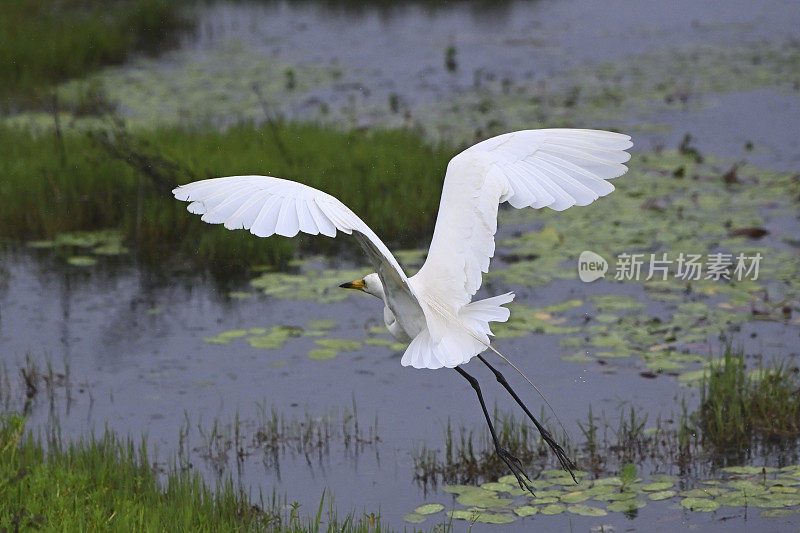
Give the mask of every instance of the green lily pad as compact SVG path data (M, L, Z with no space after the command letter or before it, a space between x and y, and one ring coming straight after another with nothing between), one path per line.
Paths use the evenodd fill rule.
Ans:
M788 509L769 509L761 511L760 515L767 518L774 517L785 517L795 515L797 514L796 511Z
M277 349L282 347L292 334L296 330L292 328L273 326L267 334L248 337L247 340L252 347L262 349Z
M636 497L637 493L630 491L626 491L624 492L617 492L596 494L594 497L595 500L600 501L623 501L632 499Z
M475 520L476 522L494 524L505 524L510 523L515 521L516 517L510 514L498 513L479 513Z
M721 470L733 474L749 475L756 474L761 474L762 470L768 472L774 472L778 470L772 467L756 466L734 466L732 467L726 467Z
M319 348L317 349L313 349L308 352L308 357L314 360L327 360L335 358L338 355L339 351L334 349L328 348Z
M478 515L479 511L473 510L454 510L446 512L447 516L457 520L464 520L471 521Z
M719 508L720 504L716 501L710 499L694 497L686 497L681 502L681 506L693 511L701 511L706 512L713 511Z
M664 491L671 488L675 484L671 482L654 482L652 483L644 484L640 486L640 490L647 492L655 492Z
M542 505L551 504L559 502L559 498L555 496L547 496L543 497L531 498L530 503L537 505Z
M425 521L426 517L419 514L413 513L409 513L411 514L406 514L403 518L404 521L411 523L421 523Z
M66 261L71 265L81 267L86 267L95 265L97 261L96 258L89 256L73 256L66 259Z
M417 507L414 510L414 512L420 515L427 515L437 513L444 509L444 505L436 503L426 504Z
M629 499L622 501L615 501L611 503L606 507L607 511L618 512L628 512L636 510L641 508L645 506L646 502L642 500L638 499Z
M315 319L317 320L312 320L307 323L306 328L314 330L328 330L333 328L337 326L337 321L330 319Z
M719 496L729 491L715 487L710 487L706 488L699 488L681 492L681 496L688 498L705 498Z
M509 492L515 488L514 486L505 483L495 482L488 482L481 485L481 488L492 491L503 492Z
M677 492L673 490L664 490L662 491L652 492L648 494L648 498L652 500L657 501L671 498L677 495Z
M338 351L356 351L361 349L361 342L347 339L331 338L321 339L315 341L316 344L323 347Z
M540 509L541 514L550 515L560 514L566 511L566 506L559 504L551 504L545 506Z
M571 513L576 514L583 516L603 516L608 515L606 511L600 508L587 505L579 504L567 506L567 511Z
M539 512L539 507L532 506L528 505L524 505L514 509L515 514L522 517L531 516Z
M56 245L55 241L51 240L35 240L33 241L28 241L25 245L31 248L46 249L55 247Z
M590 498L592 494L585 491L574 491L565 494L560 498L562 502L567 503L577 503L585 501Z
M603 485L620 486L622 485L622 480L618 477L609 477L605 478L601 478L594 480L594 485L597 486Z

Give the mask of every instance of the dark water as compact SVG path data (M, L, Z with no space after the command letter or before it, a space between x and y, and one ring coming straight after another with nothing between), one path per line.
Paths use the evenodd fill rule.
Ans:
M202 341L227 330L304 325L314 319L334 318L337 322L327 336L363 340L371 327L381 326L379 301L358 293L338 303L284 300L257 294L245 300L228 297L229 290L254 292L244 279L224 288L205 276L139 270L125 256L88 268L69 267L47 251L13 247L0 255L0 353L13 385L12 407L22 405L16 370L28 353L42 365L49 360L57 373L69 368L71 391L59 387L52 410L41 396L32 409L32 424L46 424L53 411L68 437L108 428L136 436L145 433L163 461L170 462L180 447L179 429L189 420L187 452L193 465L213 477L214 461L203 460L203 433L218 420L224 434L231 433L236 412L249 439L261 418L260 405L289 417L332 415L335 422L355 401L363 433L376 423L379 441L345 447L341 438L334 438L327 454L281 454L279 469L258 452L245 458L238 472L232 450L221 454L219 463L245 487L268 494L274 489L312 512L324 489L330 489L340 510L377 511L393 526L403 527L402 516L424 501L452 503L449 493L426 493L413 481L411 451L422 445L441 449L446 422L480 428L482 423L473 391L452 371L418 371L400 367L398 351L366 345L328 361L315 361L306 356L315 346L313 337L291 339L277 351L254 348L240 338L222 346ZM438 101L474 87L476 76L542 79L570 69L671 47L734 45L742 40L781 42L797 38L797 8L786 2L663 3L659 2L519 2L488 10L460 2L435 11L414 4L386 9L334 10L315 4L219 2L203 7L196 32L185 39L184 50L198 59L235 39L251 50L294 65L341 67L342 75L332 84L307 92L334 108L349 105L353 100L384 103L393 92L410 106ZM797 95L770 88L703 96L703 107L659 112L646 120L671 126L668 131L637 135L638 146L677 145L684 133L691 132L700 151L791 172L800 168L795 131L800 118ZM681 396L696 406L697 396L671 376L643 379L635 359L621 361L605 368L561 361L571 350L559 345L560 335L543 335L501 340L502 349L530 375L553 404L574 440L582 438L573 421L585 418L587 408L615 415L629 405L654 418L676 414ZM630 519L616 512L598 519L573 516L532 517L508 526L476 525L475 530L517 530L521 527L582 530L611 523L619 529L671 531L678 528L775 530L798 528L798 516L770 520L729 508L713 514L691 513L666 502L655 502ZM576 280L518 290L518 300L533 307L612 292L647 300L642 287L608 283L583 284ZM797 327L768 323L745 325L740 338L746 349L788 355L798 350ZM487 401L501 410L515 412L514 404L494 387L492 375L474 363L466 368L486 383ZM456 46L458 67L453 73L441 68L447 46ZM317 108L299 103L285 112L290 116L311 117ZM537 410L539 400L514 377L513 382ZM345 268L361 268L334 257L322 261ZM492 294L518 288L493 281ZM784 235L791 235L798 221L788 216ZM670 312L657 306L646 309L652 315ZM154 68L173 68L169 56ZM641 118L620 117L620 122L634 124Z

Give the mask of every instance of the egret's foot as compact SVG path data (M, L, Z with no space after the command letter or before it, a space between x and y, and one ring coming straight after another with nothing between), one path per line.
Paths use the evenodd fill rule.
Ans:
M548 432L548 431L540 427L540 434L543 440L547 443L558 459L563 469L569 472L574 482L577 484L577 480L573 470L576 466L567 455L563 449Z
M496 450L498 455L506 464L516 478L521 489L529 491L534 497L533 487L529 484L521 462L518 458L506 450L498 447Z

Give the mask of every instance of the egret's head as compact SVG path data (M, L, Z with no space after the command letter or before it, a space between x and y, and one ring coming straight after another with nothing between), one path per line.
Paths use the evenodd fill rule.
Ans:
M363 279L341 284L339 287L351 289L357 289L382 299L384 299L384 293L381 281L377 273L373 273L364 277Z

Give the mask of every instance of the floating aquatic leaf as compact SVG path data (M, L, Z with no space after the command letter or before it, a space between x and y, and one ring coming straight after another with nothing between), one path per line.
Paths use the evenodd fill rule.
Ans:
M31 248L46 249L55 247L56 245L55 241L51 240L35 240L33 241L28 241L25 245Z
M308 357L315 360L328 360L334 358L338 355L339 351L331 348L321 348L317 349L313 349L308 352Z
M292 334L296 334L299 332L294 328L290 328L278 326L273 326L266 334L248 337L247 340L250 345L255 348L266 349L277 349L282 347Z
M677 492L673 490L664 490L662 491L652 492L648 494L648 498L652 500L657 501L671 498L677 495Z
M796 511L788 509L770 509L761 511L760 516L769 518L773 517L785 517L795 515L797 514Z
M541 514L550 515L559 514L563 513L566 509L565 505L557 504L551 504L545 506L540 509Z
M452 510L445 513L450 517L454 519L472 521L478 515L479 511L475 510Z
M560 497L561 501L565 503L577 503L582 502L590 498L592 494L585 491L574 491L565 494Z
M734 466L730 467L726 467L721 470L733 474L740 474L744 475L761 474L763 470L768 473L777 471L777 469L772 467L758 466Z
M516 517L510 514L500 513L480 513L475 520L476 522L494 524L505 524L510 523L515 521Z
M489 482L481 485L481 488L488 490L502 492L508 492L514 488L513 486L505 483L495 482Z
M228 297L234 299L246 299L251 298L254 294L249 292L241 291L232 291L228 293Z
M230 331L225 331L218 334L218 338L232 339L242 337L248 334L248 330L228 330Z
M718 496L727 492L727 490L715 487L709 487L707 488L699 488L681 492L681 496L688 498L706 498L711 497Z
M639 488L646 492L657 492L666 490L675 484L670 481L658 481L654 483L646 483L640 486Z
M527 480L529 485L534 489L542 489L547 487L552 486L552 482L548 480L536 479L538 480ZM506 484L515 485L518 483L515 476L511 475L507 475L498 479L498 482Z
M97 261L94 257L88 256L74 256L67 258L66 262L73 266L84 267L91 266L95 265Z
M363 341L365 345L380 346L390 346L394 343L388 339L382 338L368 338Z
M486 494L476 493L463 493L456 498L459 504L469 507L479 507L483 508L494 507L501 507L512 503L514 499L508 498L501 498L497 497L496 493L490 491L486 491Z
M567 511L571 513L576 514L583 516L603 516L608 515L606 511L600 508L587 505L579 504L574 505L567 506Z
M647 504L645 501L638 499L628 499L623 501L615 501L611 503L606 507L607 511L618 512L629 512L643 507Z
M419 514L413 513L409 513L411 514L407 514L403 517L404 521L411 523L421 523L425 521L426 517Z
M437 513L444 509L444 505L436 503L426 504L417 507L414 510L414 512L421 515L427 515Z
M487 492L483 489L470 485L443 485L442 490L449 493L461 494L469 492Z
M616 492L596 494L594 497L595 500L600 501L621 501L628 500L632 499L636 497L637 493L632 491L627 491L623 492Z
M680 505L692 511L705 511L703 512L713 511L719 508L720 504L716 501L710 499L694 497L683 498Z
M356 351L361 349L361 342L347 339L331 338L317 340L315 342L316 344L323 347L338 351Z
M532 506L528 505L524 505L514 509L515 514L522 517L531 516L539 512L539 507Z
M309 321L306 325L306 328L314 330L327 330L336 327L337 321L330 319L318 319Z
M553 504L559 502L559 498L555 496L546 496L544 497L538 497L530 499L530 503L537 505Z
M609 477L605 478L601 478L594 480L594 485L597 486L605 485L618 486L622 486L622 480L618 477Z

